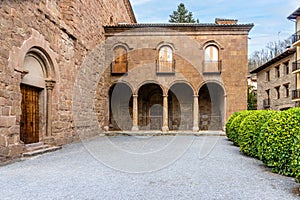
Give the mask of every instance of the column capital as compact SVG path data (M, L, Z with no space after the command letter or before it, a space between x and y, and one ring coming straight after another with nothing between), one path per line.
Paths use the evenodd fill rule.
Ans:
M139 95L136 94L132 95L134 98L137 98L138 96Z
M48 90L52 90L54 88L56 81L50 79L46 79L48 80L45 80L46 89Z
M168 95L161 95L164 97L168 97Z
M196 96L198 99L199 95L193 95L194 99Z

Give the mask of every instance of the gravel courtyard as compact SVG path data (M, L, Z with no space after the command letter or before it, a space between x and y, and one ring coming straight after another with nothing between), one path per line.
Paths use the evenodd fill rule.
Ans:
M62 150L30 158L23 161L0 167L0 199L126 199L252 199L281 199L291 200L300 198L294 192L299 185L291 178L282 176L272 173L259 161L244 155L223 136L161 136L151 137L117 136L115 137L98 137L88 141L64 146Z

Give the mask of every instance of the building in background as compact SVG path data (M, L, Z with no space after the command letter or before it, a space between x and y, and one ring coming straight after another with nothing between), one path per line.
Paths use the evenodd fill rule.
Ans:
M292 100L292 92L295 87L294 75L292 73L292 68L294 61L296 57L296 48L288 48L286 51L277 56L266 63L251 71L251 74L257 74L257 109L261 110L261 109L284 110L295 106L295 104Z
M288 15L288 19L294 21L295 23L295 28L296 32L292 37L292 44L296 49L296 55L293 63L292 72L294 74L295 78L295 88L292 92L292 98L298 108L300 105L300 8L297 9L297 10L293 12L289 17Z

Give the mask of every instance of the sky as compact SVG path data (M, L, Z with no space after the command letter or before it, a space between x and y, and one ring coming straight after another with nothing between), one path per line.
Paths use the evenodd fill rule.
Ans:
M138 23L168 23L169 16L177 7L180 3L184 3L186 8L193 13L194 19L199 19L200 23L214 23L215 18L222 18L237 19L240 24L254 23L254 27L249 34L249 56L256 50L262 50L270 42L275 42L275 41L288 39L295 31L295 22L289 20L286 18L300 6L300 0L183 0L179 1L175 0L130 0Z

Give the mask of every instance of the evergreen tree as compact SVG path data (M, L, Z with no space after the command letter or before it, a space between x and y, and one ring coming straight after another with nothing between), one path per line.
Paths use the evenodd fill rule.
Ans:
M173 11L173 14L169 15L170 17L169 23L195 23L196 21L194 20L192 12L190 12L186 9L184 4L182 3L180 3L177 9L177 11ZM197 18L197 23L199 23L199 21Z

